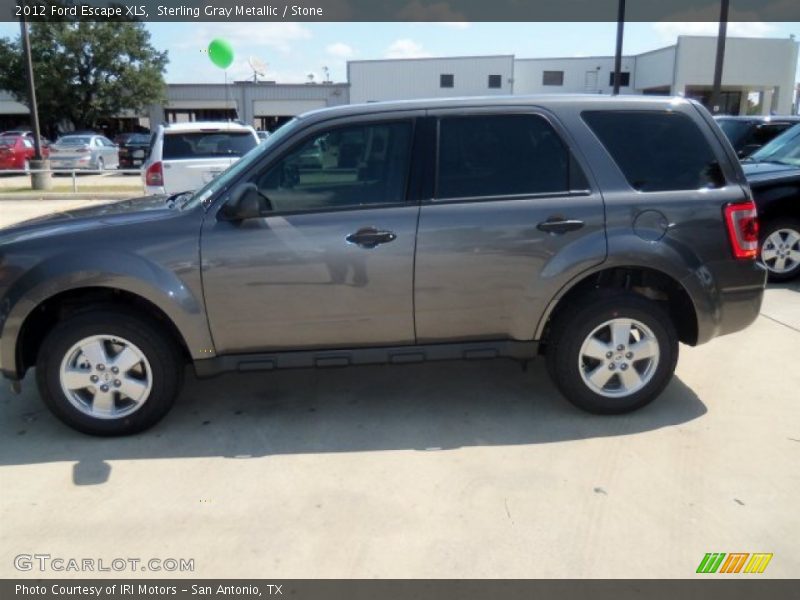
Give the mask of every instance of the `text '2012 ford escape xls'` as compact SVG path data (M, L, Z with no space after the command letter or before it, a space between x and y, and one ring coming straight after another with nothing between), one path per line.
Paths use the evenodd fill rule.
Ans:
M321 110L296 118L197 193L130 201L45 217L0 232L0 369L16 382L33 366L43 400L62 421L83 432L102 435L134 433L155 424L169 409L180 388L184 363L191 360L199 377L227 371L501 357L527 360L542 352L558 389L575 405L595 413L624 413L649 403L669 383L678 359L678 342L694 345L748 326L758 315L766 272L756 262L758 227L750 192L732 148L703 107L684 99L559 97L551 96L382 103Z

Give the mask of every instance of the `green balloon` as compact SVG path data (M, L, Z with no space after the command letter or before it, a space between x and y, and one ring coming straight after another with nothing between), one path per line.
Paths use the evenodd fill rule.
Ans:
M222 69L226 69L232 64L234 57L234 52L230 43L222 39L218 38L211 41L208 47L208 53L211 60L216 66Z

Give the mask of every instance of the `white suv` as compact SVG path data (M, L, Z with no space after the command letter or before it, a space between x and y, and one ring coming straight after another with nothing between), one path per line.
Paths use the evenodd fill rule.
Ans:
M142 170L146 194L171 194L199 189L260 143L254 128L233 122L192 122L187 123L160 125L152 136L149 157Z

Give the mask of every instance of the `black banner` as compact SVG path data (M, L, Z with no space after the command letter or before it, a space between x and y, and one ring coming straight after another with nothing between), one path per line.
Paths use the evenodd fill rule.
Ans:
M549 22L556 21L573 22L616 21L619 0L318 0L17 0L3 0L0 10L0 21L11 21L24 17L31 21L44 21L62 19L94 21L107 20L180 21L249 21L279 22L283 21L338 22L416 21L443 22L472 21L478 22L537 21ZM634 22L671 21L718 21L721 0L636 0L627 2L626 20ZM730 0L729 21L800 21L800 2L787 0Z
M66 600L93 598L100 600L135 600L249 598L288 598L294 600L535 600L555 598L562 600L580 599L603 600L645 599L650 600L703 600L707 598L775 600L796 599L798 595L796 581L752 579L758 575L744 575L747 579L714 579L713 575L692 580L196 580L4 580L0 581L0 599L47 598Z

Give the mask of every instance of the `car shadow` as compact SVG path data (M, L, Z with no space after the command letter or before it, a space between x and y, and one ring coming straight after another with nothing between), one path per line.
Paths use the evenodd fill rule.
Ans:
M408 450L431 452L467 447L549 443L613 436L633 435L686 423L706 414L706 406L677 376L654 403L629 415L610 417L592 416L573 407L557 393L547 377L542 360L533 361L525 371L519 363L508 360L429 363L417 365L353 367L345 369L305 370L225 375L209 380L198 380L187 370L187 382L171 413L153 429L135 436L109 439L95 438L72 431L51 416L38 397L29 378L20 397L3 391L0 397L0 466L74 461L73 482L77 485L92 485L107 482L112 470L110 463L116 460L210 457L241 459L287 454Z

